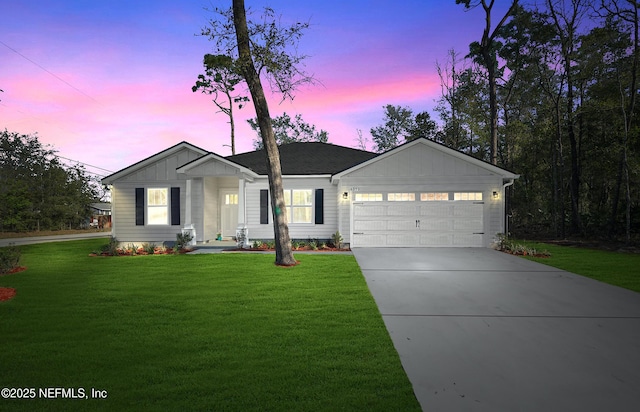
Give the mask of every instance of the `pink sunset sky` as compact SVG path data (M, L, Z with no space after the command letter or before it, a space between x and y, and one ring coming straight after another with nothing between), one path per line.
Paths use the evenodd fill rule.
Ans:
M110 171L116 171L182 141L186 141L224 156L230 155L228 118L217 111L209 96L190 91L202 69L203 54L213 51L207 38L196 35L213 15L203 8L215 6L229 7L232 0L163 0L147 1L17 0L1 2L0 60L0 128L23 134L37 133L42 143L52 145L59 155ZM427 110L436 121L439 117L433 110L441 91L435 62L446 63L450 48L465 56L470 42L480 39L484 22L482 9L467 11L453 0L346 1L288 0L258 1L246 0L246 5L256 10L268 5L286 20L310 20L311 26L299 43L300 53L307 54L306 69L322 84L299 89L293 102L280 103L279 95L271 95L270 108L272 116L301 114L304 120L327 132L331 143L355 147L358 128L369 138L369 129L382 123L384 104L408 106L416 113ZM256 116L251 104L237 113L237 153L251 151L255 135L245 120ZM89 171L107 175L107 171L86 167ZM507 6L502 3L496 14Z

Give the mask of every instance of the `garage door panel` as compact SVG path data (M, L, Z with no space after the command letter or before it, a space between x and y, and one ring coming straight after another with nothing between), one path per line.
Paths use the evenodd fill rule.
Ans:
M420 217L432 217L453 216L453 205L443 202L428 202L425 204L420 206Z
M356 204L354 206L354 217L365 217L386 215L386 206L374 204L370 205Z
M453 233L453 246L471 246L482 247L482 234L465 234Z
M483 231L483 223L482 219L478 218L460 218L453 220L453 229L457 231L463 231L479 232Z
M405 203L396 203L390 204L387 208L387 216L416 216L418 213L418 207L414 205Z
M353 232L352 244L356 247L409 247L413 246L436 247L443 246L482 247L484 229L483 214L484 207L482 203L462 201L439 201L429 202L416 201L412 202L391 202L353 203Z
M420 222L420 226L421 230L428 231L450 231L454 229L454 225L452 219L434 218L430 219L426 222L424 217L421 217Z
M354 229L356 232L369 231L385 231L387 228L387 221L383 220L367 220L361 219L363 220L354 220Z
M391 220L391 219L387 221L387 230L392 231L411 231L416 229L417 225L416 220L408 220L404 219L400 220Z
M453 216L457 217L461 217L468 216L476 214L478 210L482 212L483 205L480 203L471 203L473 204L465 203L458 203L456 202L453 206Z
M380 235L354 234L354 244L360 247L367 247L386 246L386 235Z

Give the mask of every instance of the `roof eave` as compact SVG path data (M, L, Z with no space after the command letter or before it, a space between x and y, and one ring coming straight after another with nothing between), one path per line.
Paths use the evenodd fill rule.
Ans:
M160 152L146 158L103 178L100 182L104 185L110 185L121 178L140 169L145 167L154 162L159 158L163 156L170 155L185 148L191 149L204 155L209 152L185 141L179 143Z
M218 161L222 163L236 168L244 175L253 179L260 177L261 175L248 168L237 163L227 159L213 152L209 152L199 158L185 164L177 168L175 172L182 174L187 174L189 170L200 165L207 162L212 159Z

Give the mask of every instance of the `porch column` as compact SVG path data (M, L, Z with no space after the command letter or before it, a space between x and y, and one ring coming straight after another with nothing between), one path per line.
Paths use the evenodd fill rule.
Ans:
M192 246L196 245L196 231L194 226L192 222L192 179L186 179L185 196L185 218L184 222L183 233L188 233L192 235L192 241L188 244Z
M187 178L186 182L185 197L185 226L192 224L192 180Z
M246 184L245 179L241 178L240 177L238 185L238 226L243 226L246 224L245 207L245 192Z
M239 178L238 189L238 223L236 231L236 235L237 243L238 247L247 247L249 244L248 238L249 236L247 227L246 222L245 193L246 187L246 182L244 178Z

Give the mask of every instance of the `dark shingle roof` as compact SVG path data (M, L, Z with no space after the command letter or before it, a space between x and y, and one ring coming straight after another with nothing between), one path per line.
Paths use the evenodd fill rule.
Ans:
M307 175L334 174L376 157L379 154L327 143L313 142L296 142L280 146L279 148L282 171L282 175ZM259 174L267 175L266 158L265 149L251 152L229 156L225 158L246 167Z

